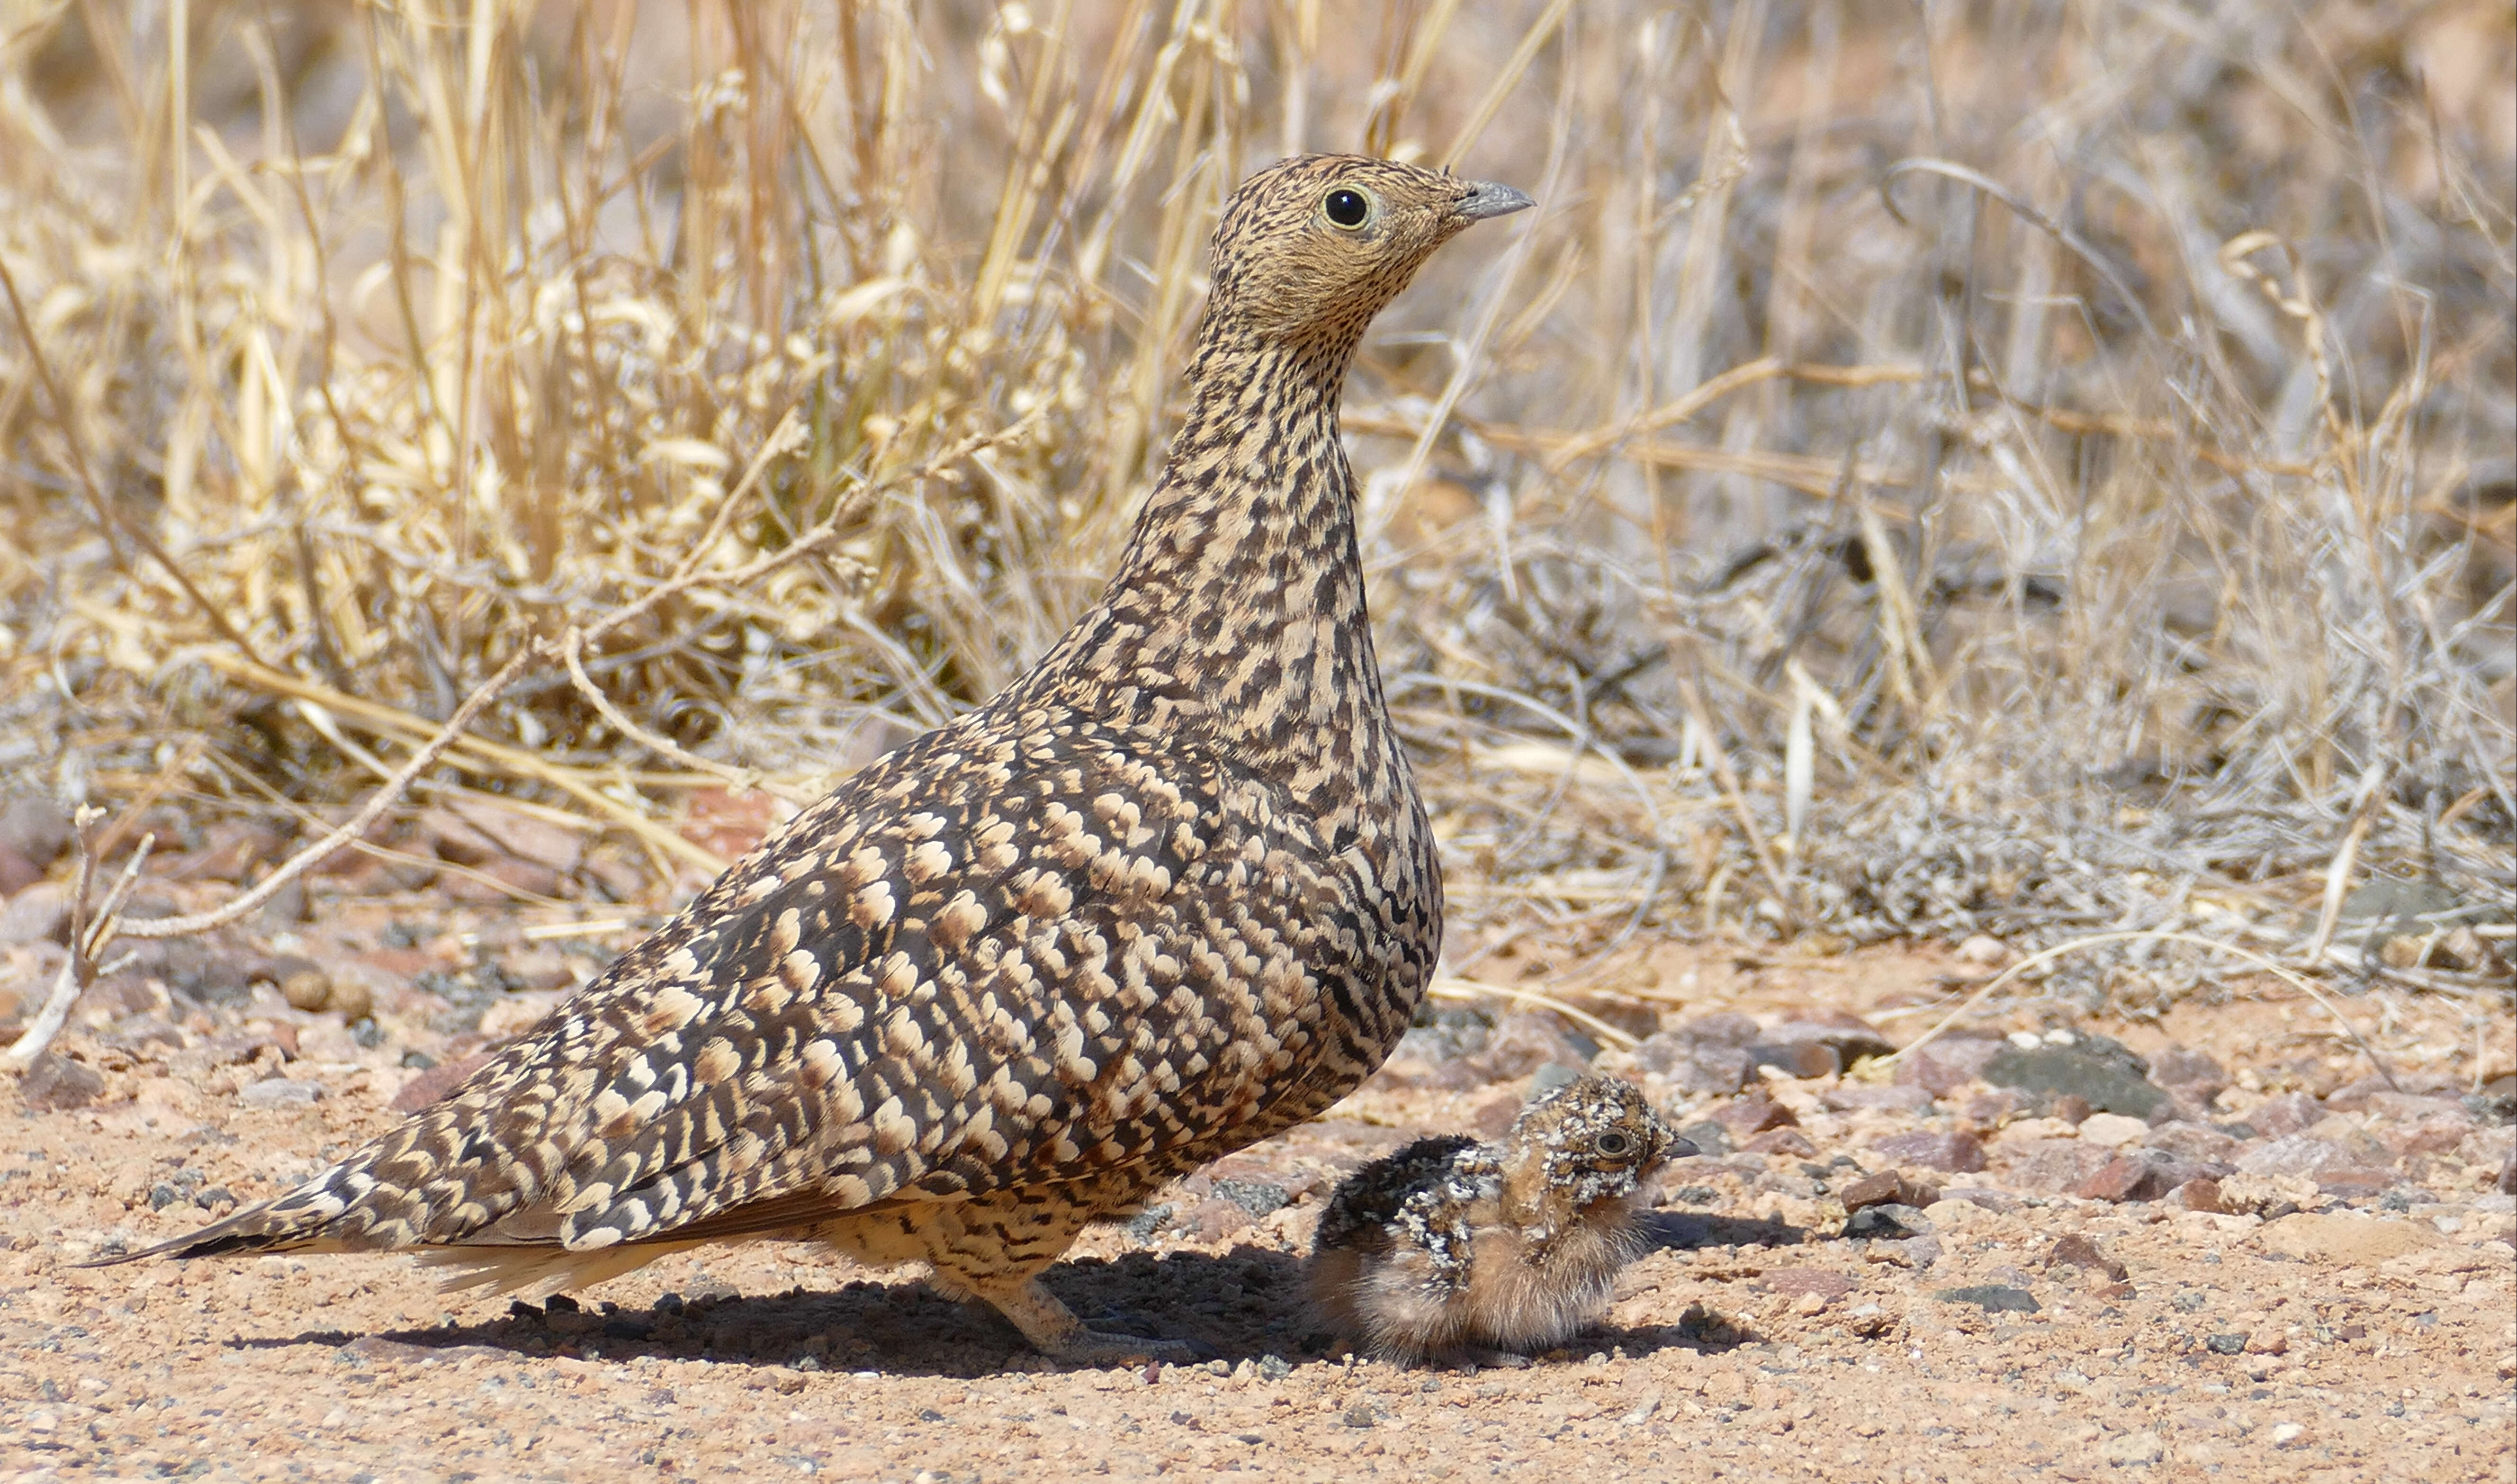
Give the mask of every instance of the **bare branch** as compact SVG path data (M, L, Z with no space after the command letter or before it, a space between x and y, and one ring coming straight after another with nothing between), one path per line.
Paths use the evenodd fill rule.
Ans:
M154 846L154 833L145 835L98 910L92 927L85 910L98 863L86 831L104 811L83 805L74 818L77 871L68 954L40 1011L15 1043L0 1053L0 1070L23 1071L50 1047L78 998L95 980L102 955L120 928L119 911Z

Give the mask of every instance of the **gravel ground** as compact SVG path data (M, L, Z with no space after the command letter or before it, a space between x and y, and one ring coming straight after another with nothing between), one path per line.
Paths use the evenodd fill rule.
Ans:
M2267 996L2139 1025L2002 1023L2010 1039L1943 1039L1886 1076L1843 1064L1918 1035L1933 1001L2000 958L1903 949L1826 958L1674 945L1638 956L1627 975L1686 998L1636 1051L1603 1050L1550 1015L1464 1018L1415 1033L1383 1076L1325 1119L1187 1181L1131 1229L1096 1229L1049 1281L1083 1314L1201 1341L1217 1357L1201 1367L1092 1371L1046 1365L996 1318L939 1300L912 1279L780 1246L686 1254L547 1308L439 1291L405 1258L345 1254L86 1269L77 1261L176 1234L303 1175L441 1087L486 1045L524 1027L627 938L528 931L496 906L357 904L233 941L156 949L99 985L54 1057L0 1100L0 1476L457 1479L819 1475L903 1482L1172 1476L1966 1479L2517 1480L2517 1201L2502 1191L2517 1033L2504 1006L2376 996L2345 1001L2388 1056L2403 1091L2385 1085L2312 1004ZM1295 1280L1322 1201L1339 1173L1423 1130L1496 1130L1533 1087L1584 1062L1634 1077L1712 1154L1672 1166L1654 1219L1660 1247L1629 1270L1598 1333L1522 1370L1409 1370L1346 1359L1305 1315ZM23 892L0 921L0 988L30 997L57 953Z

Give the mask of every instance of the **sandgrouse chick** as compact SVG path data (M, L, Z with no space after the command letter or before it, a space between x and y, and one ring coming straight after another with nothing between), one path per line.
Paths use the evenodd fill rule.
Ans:
M1187 370L1187 411L1107 592L1032 670L982 706L888 754L784 826L670 921L441 1101L289 1192L142 1255L419 1248L472 1282L551 1292L606 1280L680 1248L752 1238L815 1240L870 1263L926 1262L940 1292L992 1303L1039 1349L1079 1360L1184 1356L1186 1344L1090 1332L1036 1280L1088 1223L1132 1212L1163 1182L1316 1115L1372 1073L1406 1027L1438 954L1443 903L1431 833L1382 699L1354 529L1355 488L1338 427L1344 373L1366 326L1433 250L1470 224L1528 206L1517 191L1370 158L1305 155L1258 171L1225 204L1214 241L1210 300Z
M1458 1134L1420 1139L1357 1170L1338 1187L1321 1218L1308 1274L1314 1298L1344 1334L1384 1359L1417 1361L1450 1355L1539 1350L1570 1339L1605 1308L1616 1274L1648 1246L1640 1224L1644 1179L1668 1160L1697 1153L1653 1112L1637 1086L1620 1079L1590 1076L1550 1091L1524 1108L1502 1140L1485 1144Z

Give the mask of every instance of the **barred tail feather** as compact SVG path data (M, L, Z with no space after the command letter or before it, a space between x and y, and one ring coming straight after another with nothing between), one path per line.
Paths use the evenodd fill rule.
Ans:
M417 1249L413 1253L421 1265L435 1270L441 1292L486 1289L492 1294L520 1293L535 1302L563 1292L578 1292L626 1274L669 1253L706 1245L696 1241L626 1245L588 1251L573 1251L556 1246L460 1246Z
M336 1188L342 1171L333 1170L278 1197L238 1210L190 1234L135 1251L98 1258L81 1266L101 1267L159 1257L191 1258L286 1250L310 1251L345 1251L388 1245L370 1240L363 1242L328 1229L350 1205L351 1193Z

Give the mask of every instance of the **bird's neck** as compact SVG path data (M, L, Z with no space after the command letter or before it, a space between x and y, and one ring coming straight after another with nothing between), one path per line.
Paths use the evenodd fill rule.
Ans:
M1354 520L1354 483L1339 437L1338 410L1350 345L1295 345L1238 337L1209 326L1189 366L1190 407L1102 603L1070 636L1062 666L1074 696L1096 711L1125 710L1145 721L1199 720L1240 758L1304 793L1316 786L1350 789L1379 780L1387 725L1372 645Z

